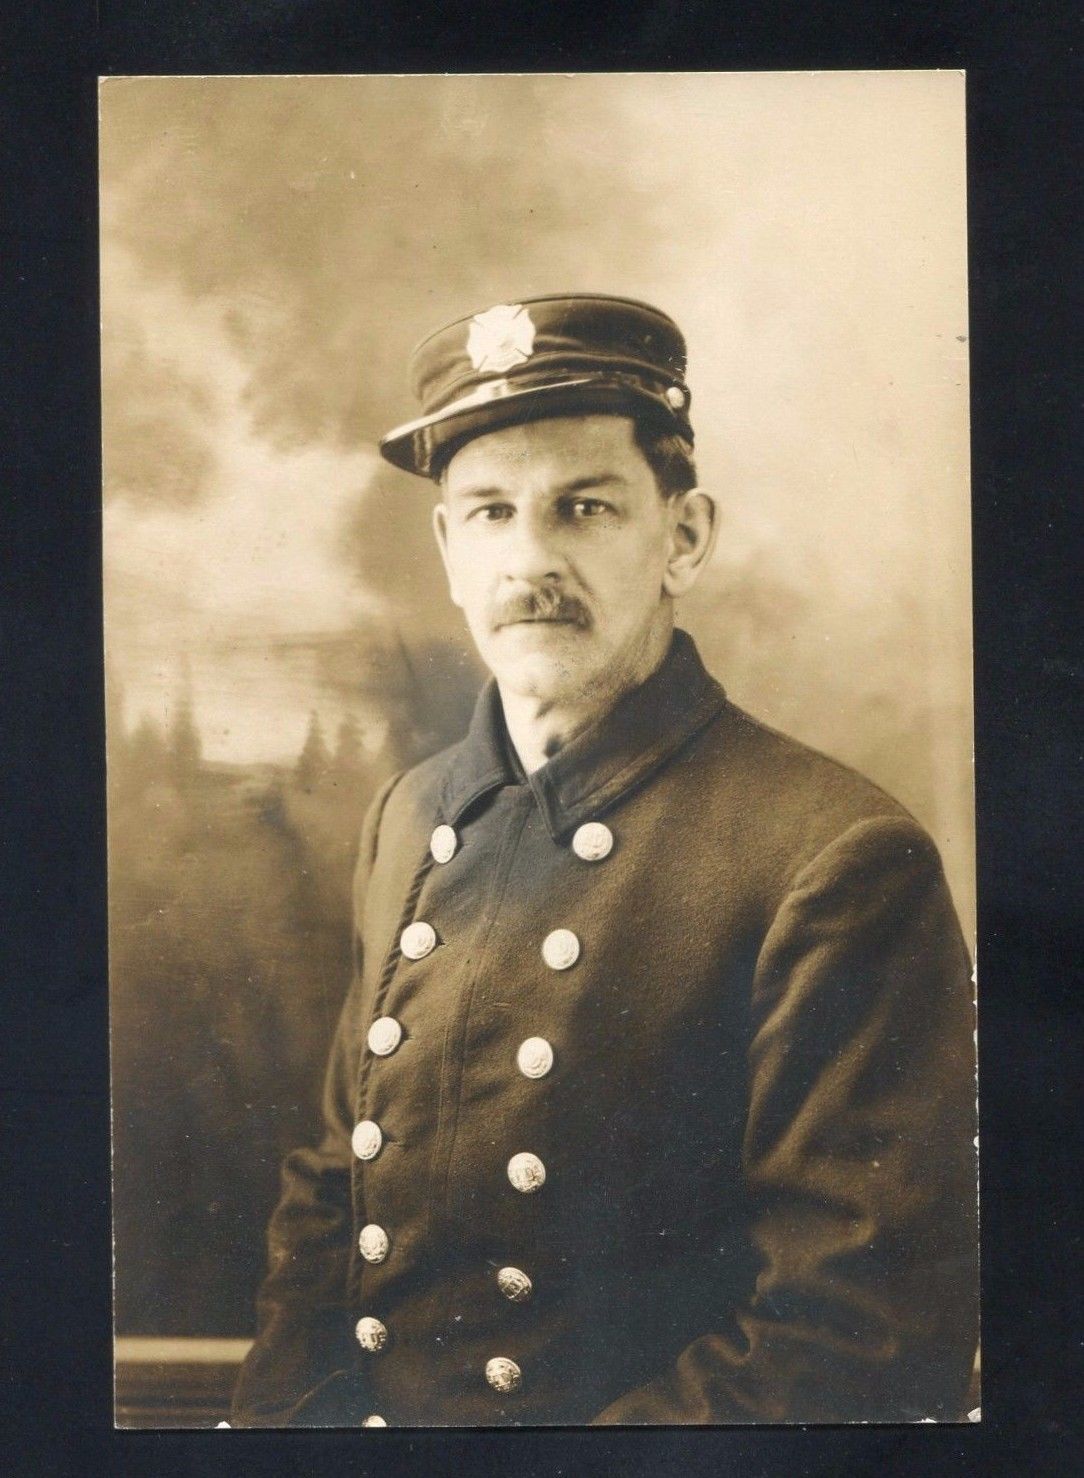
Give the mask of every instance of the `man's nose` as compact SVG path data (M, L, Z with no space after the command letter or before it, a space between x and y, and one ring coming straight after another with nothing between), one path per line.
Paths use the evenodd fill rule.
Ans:
M523 511L510 524L504 551L504 572L507 578L535 583L558 577L563 569L563 562L554 532L543 514Z

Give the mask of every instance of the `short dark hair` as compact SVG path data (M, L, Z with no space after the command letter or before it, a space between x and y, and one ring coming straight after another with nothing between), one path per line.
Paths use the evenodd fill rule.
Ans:
M634 440L654 475L663 498L667 499L699 486L692 443L677 432L659 427L638 417L634 422Z
M633 435L635 444L642 454L655 477L660 494L665 500L699 486L692 443L680 434L643 418L635 417L633 421ZM438 486L442 486L448 463L463 443L453 441L441 450L441 455L432 459L429 476Z

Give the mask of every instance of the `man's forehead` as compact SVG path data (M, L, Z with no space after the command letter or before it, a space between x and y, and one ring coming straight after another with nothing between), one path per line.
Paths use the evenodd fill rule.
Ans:
M636 445L632 418L616 415L587 415L545 419L512 425L471 439L450 457L442 480L446 488L455 491L477 482L478 477L508 477L518 481L530 479L533 474L545 478L557 471L570 478L576 476L625 480L642 457Z

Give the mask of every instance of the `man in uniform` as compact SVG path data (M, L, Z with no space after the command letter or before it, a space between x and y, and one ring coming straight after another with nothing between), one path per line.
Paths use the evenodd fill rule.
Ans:
M452 594L491 673L464 741L387 783L363 827L355 895L356 970L330 1054L321 1145L291 1154L269 1235L270 1269L259 1298L259 1331L235 1392L234 1425L469 1425L960 1420L976 1339L973 1029L967 955L933 843L900 805L854 772L763 726L730 703L674 620L674 604L697 580L715 541L714 503L696 487L683 336L662 312L624 299L579 295L500 305L444 328L415 350L414 377L423 415L382 442L387 459L440 485L433 521Z

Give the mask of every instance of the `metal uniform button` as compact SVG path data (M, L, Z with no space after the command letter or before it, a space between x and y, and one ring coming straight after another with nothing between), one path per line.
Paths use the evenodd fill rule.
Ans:
M380 1353L385 1347L389 1337L387 1328L380 1320L366 1315L357 1321L355 1333L358 1342L364 1350L370 1353Z
M351 1142L354 1154L363 1161L372 1160L379 1152L383 1143L383 1134L378 1124L370 1120L365 1120L358 1123L353 1130Z
M553 1066L554 1058L553 1048L547 1040L541 1037L531 1037L520 1043L516 1057L517 1068L528 1079L538 1079L547 1075Z
M576 935L568 929L557 929L548 934L543 942L542 953L544 961L552 970L559 971L566 970L575 964L580 954L580 943Z
M490 1386L499 1393L507 1394L518 1390L522 1384L522 1371L516 1362L506 1357L494 1357L487 1361L485 1369L485 1377Z
M443 824L437 826L432 833L430 844L431 855L438 864L444 864L451 860L458 847L458 839L455 830L449 825Z
M500 1269L497 1275L498 1285L501 1293L512 1302L519 1303L527 1301L530 1297L533 1290L533 1283L529 1276L520 1269L511 1266Z
M590 822L582 825L575 831L571 844L574 852L582 860L592 862L601 860L608 856L614 845L614 837L612 831L605 824L598 822Z
M437 940L436 932L428 922L418 920L405 927L400 937L400 950L405 957L412 960L419 960L427 956L435 947Z
M402 1028L399 1022L391 1017L381 1017L374 1021L370 1027L367 1037L368 1046L373 1053L380 1056L387 1056L394 1052L402 1040Z
M378 1414L374 1413L366 1417L361 1424L364 1427L382 1428L388 1425L385 1419Z
M668 404L675 410L680 410L685 406L686 400L686 393L680 386L672 385L667 388L665 392L665 398Z
M389 1238L385 1230L377 1224L368 1224L359 1232L358 1243L360 1253L368 1263L378 1264L384 1261L388 1254L390 1246Z
M508 1163L507 1170L508 1178L515 1189L526 1194L537 1191L543 1184L546 1178L545 1166L538 1156L529 1152L522 1152L513 1156Z

